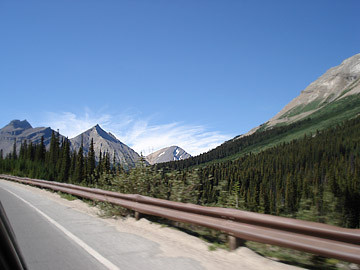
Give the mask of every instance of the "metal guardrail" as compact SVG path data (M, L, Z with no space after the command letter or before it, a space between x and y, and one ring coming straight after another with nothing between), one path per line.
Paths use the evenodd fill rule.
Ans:
M171 220L202 226L221 231L229 235L229 239L233 249L236 248L237 239L243 240L247 240L280 246L315 254L360 264L360 229L348 229L324 224L262 214L228 208L208 207L185 203L175 202L133 194L125 194L97 189L78 186L70 184L4 175L0 175L2 179L14 181L68 193L77 196L93 200L112 203L135 211L137 219L140 213L161 217Z

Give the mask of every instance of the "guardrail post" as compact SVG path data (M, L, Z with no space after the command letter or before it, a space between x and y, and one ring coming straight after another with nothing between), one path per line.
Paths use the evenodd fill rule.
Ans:
M241 239L231 235L228 235L228 242L230 251L232 251L236 249L240 246L244 245L245 241L246 240Z
M136 211L135 212L135 218L137 221L142 218L142 214L140 212Z

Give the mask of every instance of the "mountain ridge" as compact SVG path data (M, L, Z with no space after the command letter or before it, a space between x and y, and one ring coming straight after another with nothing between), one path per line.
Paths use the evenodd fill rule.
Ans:
M12 152L14 143L15 141L17 146L17 151L19 151L21 143L25 141L30 141L36 144L40 143L42 137L44 137L44 143L46 147L49 147L50 142L51 138L52 132L56 132L49 127L37 127L33 128L27 120L20 121L16 119L17 120L13 120L8 124L0 129L0 148L2 151L4 156Z
M262 125L254 128L242 136L250 135L258 130L262 126L266 128L271 128L280 124L289 124L304 119L329 104L352 95L360 94L360 52L344 60L339 65L329 69L317 79L308 85L305 89L301 91L299 95L293 99L286 105L274 116Z

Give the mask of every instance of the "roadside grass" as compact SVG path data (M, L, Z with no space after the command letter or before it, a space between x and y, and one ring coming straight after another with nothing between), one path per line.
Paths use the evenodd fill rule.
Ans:
M94 206L97 206L99 209L100 210L98 214L101 218L123 218L128 216L132 214L132 211L126 208L116 205L111 204L106 202L101 202L97 201Z
M245 246L262 256L270 259L275 261L300 267L308 269L319 270L327 269L328 270L343 270L360 269L354 264L331 258L328 258L316 255L295 250L276 246L265 244L249 241L245 242Z
M79 198L70 194L66 193L64 193L59 191L57 192L60 196L60 197L65 199L71 201L78 199L79 199Z

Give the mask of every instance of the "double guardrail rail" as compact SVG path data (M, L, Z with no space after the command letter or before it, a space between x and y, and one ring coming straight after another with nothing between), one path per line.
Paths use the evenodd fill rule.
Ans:
M135 216L138 220L141 214L145 214L164 218L175 221L197 225L220 231L229 235L229 239L230 249L235 249L242 241L247 240L289 248L323 256L360 264L360 229L349 229L318 223L244 211L229 208L209 207L185 203L175 202L133 194L123 194L115 192L63 183L19 177L7 175L0 175L0 178L71 194L75 196L98 201L111 203L135 211Z

